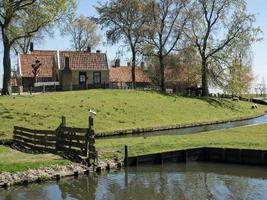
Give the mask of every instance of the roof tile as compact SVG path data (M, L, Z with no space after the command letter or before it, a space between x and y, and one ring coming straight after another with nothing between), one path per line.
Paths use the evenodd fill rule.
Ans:
M109 73L110 77L110 82L131 82L132 80L131 72L132 68L130 67L122 67L124 66L116 68L111 68ZM151 82L150 78L148 77L140 67L136 67L136 82L149 83Z

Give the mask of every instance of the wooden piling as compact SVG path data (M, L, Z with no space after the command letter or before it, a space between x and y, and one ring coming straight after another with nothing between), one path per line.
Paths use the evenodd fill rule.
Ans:
M125 150L124 163L125 167L128 167L128 147L129 146L125 145Z
M64 116L62 116L62 122L61 123L62 127L66 127L66 117Z

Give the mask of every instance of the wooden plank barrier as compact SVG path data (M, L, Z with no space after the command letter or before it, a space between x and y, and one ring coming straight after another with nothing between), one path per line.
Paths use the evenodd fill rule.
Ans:
M95 145L95 140L94 131L89 124L89 128L80 128L66 127L66 118L62 116L62 122L59 127L55 130L38 130L15 126L13 133L13 140L14 144L18 145L28 150L45 152L56 153L70 154L76 156L78 156L90 162L91 158L95 160L97 155ZM90 121L92 124L92 118Z

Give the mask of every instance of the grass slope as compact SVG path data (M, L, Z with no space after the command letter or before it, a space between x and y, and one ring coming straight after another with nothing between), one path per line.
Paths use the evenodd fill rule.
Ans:
M97 149L101 158L104 159L119 158L123 158L124 154L124 145L128 145L129 153L130 156L139 155L143 155L153 153L170 151L182 149L201 147L225 147L229 148L252 149L256 149L267 150L267 125L259 125L255 126L249 126L240 128L228 129L217 131L188 135L180 135L154 136L145 138L143 137L129 137L123 138L105 139L97 140Z
M64 115L67 117L67 124L71 126L82 127L87 127L88 121L89 110L94 108L97 112L95 123L96 132L111 131L125 129L163 126L184 123L200 122L231 119L234 118L252 116L263 113L266 107L260 105L258 110L251 110L251 104L246 102L234 102L226 100L189 98L183 97L162 95L157 93L151 92L112 90L88 90L86 91L65 92L57 93L49 93L40 95L30 96L0 97L0 139L9 139L12 135L13 126L20 126L38 129L54 129L60 124L61 116Z
M0 146L0 173L3 172L10 172L25 171L29 169L34 169L51 166L54 165L65 165L70 163L69 161L65 160L64 160L58 156L50 154L28 154L20 152L4 146Z

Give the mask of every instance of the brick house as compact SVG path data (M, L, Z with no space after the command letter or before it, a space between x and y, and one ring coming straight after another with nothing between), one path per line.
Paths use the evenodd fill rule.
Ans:
M110 68L109 77L110 75L110 87L113 88L131 88L132 84L132 67L128 65L129 66L115 66ZM136 87L138 88L142 88L150 86L151 84L152 83L150 78L146 75L141 67L136 67L135 73L136 75Z
M34 83L34 77L32 71L32 65L37 59L42 64L37 78L37 82L41 84L42 83L47 85L55 83L59 85L58 87L62 90L71 90L78 89L95 88L108 87L109 81L109 72L107 59L106 54L102 53L98 51L94 53L89 50L87 51L57 51L35 50L32 48L29 54L18 54L19 78L24 91L28 91L29 87Z

